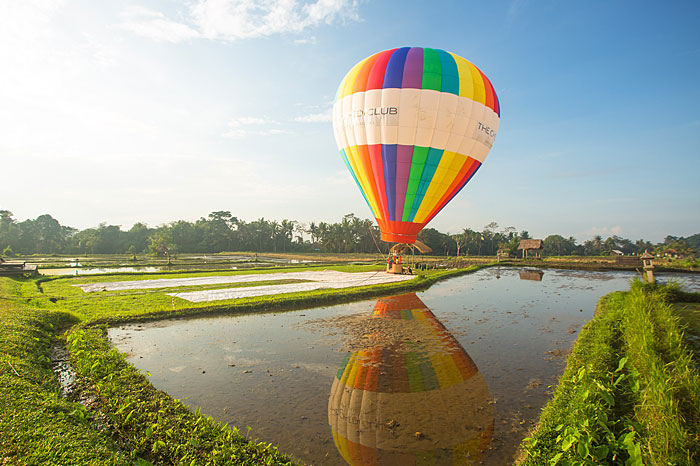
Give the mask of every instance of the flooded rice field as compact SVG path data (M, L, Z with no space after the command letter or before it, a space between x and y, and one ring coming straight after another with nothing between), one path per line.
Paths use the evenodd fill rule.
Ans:
M123 266L121 267L74 267L52 268L41 268L39 272L43 275L70 275L74 276L83 275L106 274L111 273L150 273L162 271L164 267L148 266L139 267L137 266Z
M64 261L65 266L40 268L40 273L44 275L87 275L121 273L127 274L132 273L150 273L167 271L210 270L235 270L268 267L276 267L282 265L306 265L318 262L313 260L302 260L291 258L280 258L263 256L237 255L201 255L199 256L188 256L185 262L174 263L171 265L139 266L127 263L105 266L85 266L76 259L68 259Z
M234 288L226 288L173 293L167 295L193 302L205 302L256 296L273 295L322 289L344 288L382 284L411 280L416 277L410 275L388 274L382 271L362 272L353 273L329 270L307 271L278 273L207 276L108 282L73 285L87 292L114 291L181 287L179 286L226 285L240 285ZM257 282L270 284L258 286L249 286Z
M222 422L237 426L244 435L250 426L250 437L274 443L301 462L320 465L510 464L523 437L534 424L565 364L565 358L582 325L592 317L598 298L612 291L627 289L635 273L491 268L436 284L426 291L348 304L292 312L164 321L109 329L111 342L160 389ZM700 276L676 275L690 290L700 290Z

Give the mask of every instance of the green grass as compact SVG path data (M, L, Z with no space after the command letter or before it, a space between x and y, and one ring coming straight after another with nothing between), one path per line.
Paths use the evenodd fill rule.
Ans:
M684 258L682 259L662 259L658 261L659 265L666 268L670 269L674 269L678 268L683 269L697 270L700 266L700 259L690 258Z
M661 288L646 287L636 284L628 296L628 311L624 317L626 351L631 365L639 372L640 389L635 409L635 416L646 429L643 446L650 464L698 464L700 460L700 377L693 364L691 354L684 342L683 335L665 290Z
M85 293L73 285L111 281L201 276L203 273L106 275L83 277L60 277L14 280L0 276L0 386L0 464L41 465L211 464L292 464L291 460L269 445L250 441L234 427L217 424L210 418L191 411L165 393L157 390L106 341L103 324L165 318L199 314L259 312L317 306L426 288L438 280L478 270L482 265L465 269L428 271L410 281L348 289L330 289L200 304L166 296L172 289ZM49 359L51 346L62 340L62 331L69 329L67 340L72 362L80 381L82 399L89 407L62 398ZM263 284L265 274L280 271L268 268L258 271L208 271L206 275L227 275L259 273ZM328 268L350 272L381 270L382 266L345 265ZM288 268L284 271L312 270L312 267ZM205 286L186 289L209 289Z
M35 465L66 464L125 465L130 463L125 455L119 453L113 440L108 436L92 428L90 421L83 414L82 406L64 399L59 394L59 389L49 361L50 348L54 342L57 330L76 323L76 319L65 313L47 311L33 307L21 297L24 283L4 278L0 282L0 361L0 464Z
M579 465L614 464L692 465L700 463L700 376L695 368L670 301L678 289L650 286L635 282L629 292L613 293L600 300L595 318L584 327L568 360L566 369L552 399L543 410L537 429L525 443L520 465L574 464Z

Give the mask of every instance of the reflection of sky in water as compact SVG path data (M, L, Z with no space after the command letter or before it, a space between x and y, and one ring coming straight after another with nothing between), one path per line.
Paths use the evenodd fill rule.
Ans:
M700 292L700 274L691 274L673 273L657 272L655 275L658 282L664 284L672 281L680 284L684 291L693 292Z
M282 450L314 464L344 465L328 426L328 401L333 381L347 354L343 347L341 332L317 332L304 324L312 320L372 313L377 300L276 314L261 314L160 322L109 330L112 341L120 350L129 354L129 361L142 370L149 370L154 385L217 419L240 427L251 426L254 437L278 444ZM540 409L548 397L547 386L553 384L563 368L566 353L582 325L590 319L600 296L616 290L627 290L635 272L594 272L544 269L542 281L521 280L517 268L491 268L438 283L417 295L466 351L478 368L494 400L495 416L493 436L484 462L488 465L510 464L516 447L536 420ZM683 274L683 279L697 287L698 279ZM661 280L672 274L657 274Z

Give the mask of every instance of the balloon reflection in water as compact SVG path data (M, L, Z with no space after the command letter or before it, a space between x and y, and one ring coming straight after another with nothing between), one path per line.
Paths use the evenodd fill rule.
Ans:
M485 380L467 353L436 317L414 293L379 299L371 318L410 321L404 331L412 328L411 335L389 336L386 341L347 355L334 380L329 399L328 414L334 442L342 457L351 465L400 465L467 464L478 460L490 442L493 433L494 411Z

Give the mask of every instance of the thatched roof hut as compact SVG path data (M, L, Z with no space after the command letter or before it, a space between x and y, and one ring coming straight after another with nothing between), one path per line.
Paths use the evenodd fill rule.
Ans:
M412 249L417 249L420 253L425 254L432 252L431 248L422 242L417 239L413 244L409 244L401 243L396 244L389 250L393 253L399 254L403 254L407 249L414 250Z
M543 240L537 239L524 239L519 242L518 250L523 250L523 256L524 258L528 256L528 251L534 250L535 251L541 251L543 248ZM540 256L537 253L536 256Z
M543 240L537 239L522 239L518 247L518 250L539 250L543 249Z

